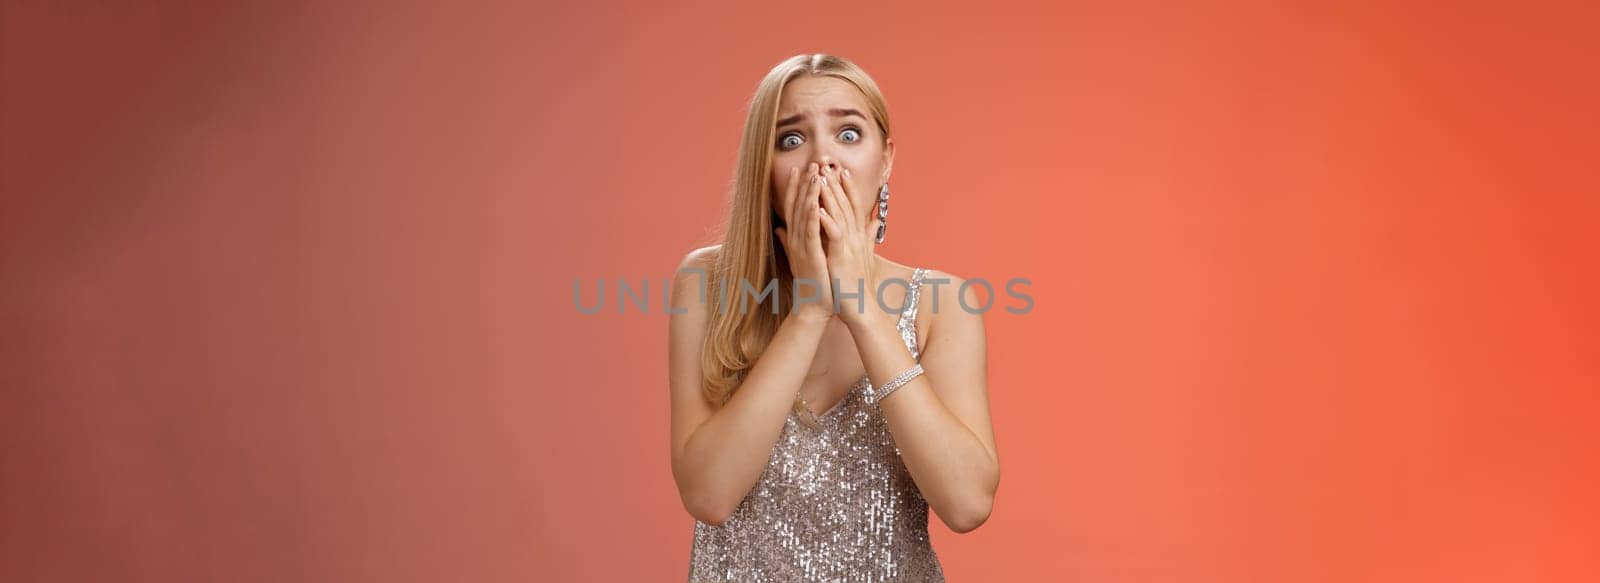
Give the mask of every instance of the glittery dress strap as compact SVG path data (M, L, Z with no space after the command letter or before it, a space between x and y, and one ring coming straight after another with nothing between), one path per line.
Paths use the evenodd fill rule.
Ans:
M902 338L913 357L920 362L920 352L917 346L916 322L920 301L920 287L926 274L927 270L919 267L914 269L913 275L908 287L905 303L905 307L900 314L897 327L901 334Z

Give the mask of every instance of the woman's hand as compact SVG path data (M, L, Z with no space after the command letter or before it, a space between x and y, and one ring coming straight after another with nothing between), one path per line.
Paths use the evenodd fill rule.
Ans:
M856 292L861 293L854 305L841 304L838 310L840 318L849 325L873 314L878 309L876 291L872 287L876 281L875 243L874 238L878 223L875 212L870 221L863 224L858 211L859 195L849 183L849 169L841 171L832 168L822 171L827 184L820 195L823 212L819 221L828 239L826 260L829 276L838 281L841 294Z
M775 233L784 247L797 288L796 299L804 292L808 298L817 297L815 302L795 303L794 312L812 318L823 320L833 317L835 311L828 262L822 243L821 221L825 219L819 200L827 193L817 163L811 163L803 176L798 167L790 170L786 187L786 199L791 201L784 218L785 226L776 228ZM805 293L806 289L814 290L815 294Z

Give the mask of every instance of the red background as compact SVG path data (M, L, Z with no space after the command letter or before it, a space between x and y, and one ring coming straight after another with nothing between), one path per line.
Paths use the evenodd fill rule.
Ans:
M1157 2L1017 4L743 3L691 8L596 3L535 5L57 2L6 0L0 23L0 581L666 581L685 577L692 525L669 476L662 280L721 221L746 101L760 77L784 56L821 50L855 59L883 86L899 134L889 258L987 280L1031 278L1032 313L989 313L990 389L1004 473L992 520L968 536L935 525L935 544L953 581L1592 581L1599 577L1596 282L1598 10L1595 4ZM651 313L578 314L571 284L651 279Z

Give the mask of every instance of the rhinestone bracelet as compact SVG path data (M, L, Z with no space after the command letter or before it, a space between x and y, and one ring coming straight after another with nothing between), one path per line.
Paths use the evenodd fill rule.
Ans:
M891 393L903 386L913 379L923 374L924 371L922 365L918 363L898 375L880 386L871 400L872 404L876 404L880 402Z

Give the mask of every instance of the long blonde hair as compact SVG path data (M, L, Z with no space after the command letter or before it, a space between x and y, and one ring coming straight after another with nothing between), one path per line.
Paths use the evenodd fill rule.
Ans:
M773 189L770 178L779 102L786 84L802 74L834 76L852 84L864 95L872 115L885 140L891 136L889 119L884 99L876 84L863 70L845 58L823 54L801 54L783 60L762 79L750 102L730 198L730 213L725 226L721 248L707 274L707 290L714 294L726 288L726 300L718 299L711 308L702 353L703 395L708 402L719 407L730 399L769 342L792 305L792 275L782 246L773 231L777 213L771 209ZM776 290L758 304L740 308L760 294L771 277L777 281ZM745 281L758 292L753 296L744 291L740 284ZM805 408L797 399L795 411L805 413ZM800 417L809 423L809 414Z

